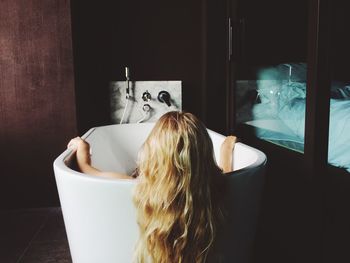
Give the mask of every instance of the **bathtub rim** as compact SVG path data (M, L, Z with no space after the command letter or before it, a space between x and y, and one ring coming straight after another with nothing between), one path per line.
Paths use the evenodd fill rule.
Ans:
M265 154L261 151L255 148L241 142L236 142L236 145L240 145L241 147L249 149L257 155L257 159L252 163L249 165L239 169L233 171L226 174L231 174L240 173L243 171L256 168L262 166L264 166L267 162L267 158ZM219 136L226 137L226 136L212 130L208 129L209 134L212 133Z
M102 177L91 175L77 171L69 167L67 164L74 156L76 152L76 151L71 149L67 149L62 153L55 159L53 164L55 173L55 177L60 175L58 174L63 173L67 173L71 175L77 176L77 178L84 178L84 180L86 180L98 182L103 182L103 181L127 184L133 184L135 180L131 178L132 179L118 179L114 178ZM90 129L85 133L80 137L85 140L86 139L98 128L106 127L107 126L113 126L111 125L107 125L103 126L100 126L94 127Z
M55 176L62 173L68 173L87 180L99 182L107 182L121 184L119 183L128 184L135 184L138 180L132 179L121 179L102 177L91 175L85 173L79 172L70 168L67 164L74 155L76 151L71 149L67 149L57 157L54 161L53 165L55 173L54 172ZM265 165L267 161L266 155L261 151L255 148L240 142L237 142L236 145L240 145L241 147L246 148L250 150L256 154L257 158L254 162L244 167L225 174L226 175L234 176L236 174L240 174L246 170L253 169ZM87 139L96 129L118 125L128 126L131 125L136 125L128 123L126 124L114 124L94 127L90 129L80 137L83 139ZM221 137L227 137L219 133L209 129L207 129L208 133L212 133ZM140 123L143 124L151 124L149 123Z

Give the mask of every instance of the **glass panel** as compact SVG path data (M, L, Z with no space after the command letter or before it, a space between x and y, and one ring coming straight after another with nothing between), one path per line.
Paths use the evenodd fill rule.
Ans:
M348 36L350 28L350 21L348 17L350 8L348 0L336 0L332 2L332 17L331 30L332 34L331 43L331 88L330 111L329 142L328 161L335 166L344 168L350 173L350 73L349 69L350 57L350 40Z
M305 107L306 87L307 29L307 11L308 1L302 0L294 1L286 6L286 2L278 0L257 1L251 0L241 0L239 4L239 36L240 40L238 44L239 52L235 82L236 92L236 119L238 124L243 124L253 128L256 135L260 138L297 151L303 152L304 148Z

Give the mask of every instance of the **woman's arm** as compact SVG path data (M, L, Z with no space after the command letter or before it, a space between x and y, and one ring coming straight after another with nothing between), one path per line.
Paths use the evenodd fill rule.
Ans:
M104 177L122 179L133 179L133 177L124 174L113 172L107 172L101 171L91 166L90 149L90 145L85 141L79 137L76 137L69 142L67 147L76 150L76 157L78 166L81 172L92 175L96 176L100 176Z
M221 146L220 153L220 160L219 164L223 171L223 173L228 173L233 171L234 170L233 165L233 153L236 141L237 141L237 137L233 136L227 136Z

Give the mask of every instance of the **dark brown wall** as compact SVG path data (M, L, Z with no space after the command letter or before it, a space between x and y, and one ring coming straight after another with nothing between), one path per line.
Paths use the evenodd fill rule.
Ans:
M83 133L90 127L109 123L109 110L108 85L109 81L125 79L124 67L129 66L131 70L131 79L136 80L183 80L183 109L194 113L205 120L207 114L211 114L209 127L220 131L223 123L217 124L215 116L217 108L214 101L206 97L205 90L207 84L206 37L207 28L205 23L207 14L206 5L207 1L199 0L190 1L186 0L170 1L159 0L141 1L137 0L119 1L106 1L98 5L82 1L76 0L72 2L73 35L76 87L78 124L79 132ZM223 76L223 79L212 81L209 88L213 90L208 96L225 93L225 86L222 82L226 75L218 73L219 77ZM220 59L224 50L215 49L215 39L212 44L215 53L211 59L214 63L210 68L217 71L217 65L221 63ZM206 112L205 104L208 99L211 109L209 113ZM218 44L223 39L217 39ZM223 58L222 68L225 62Z
M0 208L51 206L58 204L57 193L53 175L52 166L53 159L64 149L68 138L76 134L76 124L74 96L74 87L69 0L1 0L0 5L0 126L0 182Z
M161 0L139 1L132 0L130 1L121 1L119 12L115 17L112 30L114 32L112 41L113 45L113 54L111 67L115 70L110 77L125 79L123 67L128 64L133 72L133 77L138 80L182 80L183 95L182 97L184 109L192 112L201 117L203 117L203 77L204 62L203 59L204 45L203 40L203 11L202 6L204 1L198 0L191 0L165 1Z

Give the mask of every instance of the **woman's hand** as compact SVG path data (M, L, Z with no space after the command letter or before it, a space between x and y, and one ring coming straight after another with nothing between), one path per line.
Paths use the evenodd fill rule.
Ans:
M227 136L221 146L220 153L220 166L223 170L224 173L227 173L233 171L233 162L232 164L233 156L233 152L237 138L236 136Z
M115 172L109 172L101 171L92 166L91 165L90 151L90 147L89 143L88 143L79 137L78 137L71 139L67 146L68 148L76 151L76 157L78 166L81 172L92 175L111 178L122 179L131 179L133 178L127 175Z
M77 137L72 139L71 139L67 146L70 149L72 149L76 151L77 161L79 167L83 172L85 166L88 165L90 166L91 162L90 153L90 145L85 141L79 137Z

